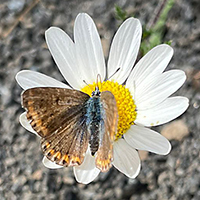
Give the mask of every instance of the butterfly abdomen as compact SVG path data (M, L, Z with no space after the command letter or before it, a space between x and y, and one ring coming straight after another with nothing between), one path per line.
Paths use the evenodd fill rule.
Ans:
M100 141L102 140L102 136L101 135L103 127L103 108L99 97L92 97L88 100L87 105L87 110L86 115L87 119L86 123L89 134L89 141L91 153L93 156L98 150Z

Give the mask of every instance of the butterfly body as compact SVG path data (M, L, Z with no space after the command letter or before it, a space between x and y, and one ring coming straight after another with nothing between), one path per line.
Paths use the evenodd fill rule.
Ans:
M86 116L87 118L86 122L88 130L90 136L89 137L90 150L92 155L96 155L94 154L98 151L99 145L102 141L102 136L104 132L104 125L105 111L101 101L100 102L100 97L101 93L99 92L95 92L97 93L93 93L89 100L87 102L87 112ZM99 90L94 90L97 91Z
M111 166L113 158L113 146L114 136L117 130L117 124L118 116L116 102L114 96L109 91L101 92L96 88L91 97L87 94L80 91L63 88L58 88L43 87L39 88L32 88L27 90L22 93L22 106L27 110L27 119L29 120L32 127L41 137L41 145L44 155L50 160L62 166L72 166L79 165L83 162L88 146L91 153L95 158L96 167L103 171L107 171Z

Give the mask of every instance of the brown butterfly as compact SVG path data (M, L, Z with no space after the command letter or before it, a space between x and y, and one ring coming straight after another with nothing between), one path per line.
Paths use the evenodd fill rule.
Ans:
M22 106L27 110L27 119L29 120L32 127L41 137L41 147L45 156L50 160L61 166L74 166L79 165L83 162L86 151L89 145L91 155L95 156L96 167L103 172L109 169L113 160L113 148L114 136L117 130L118 116L116 101L112 93L108 91L100 92L97 86L91 97L87 94L80 91L62 88L46 87L40 87L38 88L33 88L26 90L22 93Z

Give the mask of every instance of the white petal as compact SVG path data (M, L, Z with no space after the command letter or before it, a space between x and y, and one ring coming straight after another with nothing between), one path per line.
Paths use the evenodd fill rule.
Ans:
M77 166L73 167L74 172L76 180L80 183L87 184L91 182L97 177L100 172L100 170L96 168L95 163L95 158L90 155L89 151L88 150L85 156L84 161L80 166Z
M164 71L172 57L173 53L173 50L169 45L163 44L155 47L151 50L142 58L139 61L135 66L133 70L127 80L126 85L129 88L133 89L133 93L134 91L134 83L136 88L137 87L143 82L148 80L146 79L151 79L156 75L160 74Z
M155 126L166 123L176 118L182 114L187 109L189 105L189 101L187 98L183 97L170 97L172 98L167 98L165 101L158 105L154 107L147 110L141 110L143 111L138 110L137 113L137 117L135 121L136 124L139 124L145 126Z
M146 81L139 85L140 86L135 89L135 96L134 94L135 99L135 103L137 107L138 110L143 110L151 108L157 105L163 101L172 94L180 88L185 81L186 77L184 72L180 70L170 70L153 78L150 80Z
M45 167L49 168L50 169L58 169L64 167L59 165L58 165L54 163L48 159L44 156L42 161Z
M138 153L135 149L128 145L128 143L123 139L118 139L114 144L113 149L114 147L114 159L113 164L119 171L123 173L130 178L135 178L139 173L141 165L140 164L140 159Z
M75 48L75 45L71 39L64 31L59 28L55 27L51 27L45 32L45 36L48 47L59 69L64 77L71 86L75 89L80 89L84 83L83 82L81 73L78 65Z
M37 133L36 130L35 132L27 119L26 114L26 112L25 112L21 114L19 118L19 120L22 126L29 131L35 134L40 137Z
M19 85L25 90L30 88L39 87L55 87L66 88L70 88L67 85L52 78L41 73L33 71L27 70L22 70L16 74L16 79Z
M129 18L121 25L114 37L111 47L108 62L108 78L112 76L111 80L115 80L120 84L121 84L125 81L129 74L136 60L140 44L142 32L142 28L139 20L133 18ZM116 70L118 70L118 71L115 75Z
M105 78L105 74L106 72L104 56L103 52L100 38L95 25L91 17L84 13L80 13L77 17L75 21L74 30L74 37L76 49L77 60L79 68L82 74L83 78L82 80L85 80L87 84L91 83L96 82L98 73L101 76L102 82ZM82 86L85 86L84 82Z
M143 127L135 125L132 125L128 131L124 134L124 137L127 143L133 147L139 150L144 150L152 152L157 154L164 155L168 154L170 152L171 148L171 146L168 140L164 137L158 133L148 128Z

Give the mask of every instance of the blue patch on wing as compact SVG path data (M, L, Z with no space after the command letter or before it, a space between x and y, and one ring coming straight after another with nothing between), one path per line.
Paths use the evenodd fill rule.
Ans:
M86 113L86 123L88 131L90 135L89 137L89 141L91 153L93 155L95 154L99 147L99 144L102 142L104 130L104 120L105 112L99 97L92 97L87 101L86 108L87 106Z

